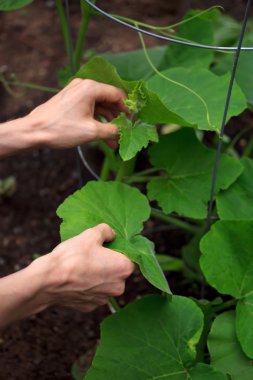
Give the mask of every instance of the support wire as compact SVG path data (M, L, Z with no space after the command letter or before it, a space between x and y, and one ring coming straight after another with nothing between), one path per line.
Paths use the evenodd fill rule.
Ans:
M253 0L248 0L247 3L244 17L243 21L238 44L234 59L230 81L226 98L224 110L221 127L219 138L218 146L216 151L216 155L211 187L208 210L208 214L206 222L206 230L207 232L210 228L212 217L213 207L215 195L215 187L217 179L218 172L221 153L223 144L223 140L225 129L228 111L234 83L237 68L240 55L242 48L242 44L244 36L249 15L250 7Z
M82 162L84 166L90 173L94 178L98 180L100 179L90 166L84 156L81 146L76 147L76 161L78 176L79 187L82 187L84 183L84 180L80 163ZM75 73L74 62L74 53L73 40L71 28L70 16L69 1L65 0L65 5L66 17L68 34L69 50L69 63L72 77Z
M106 12L105 11L94 4L89 0L81 0L86 2L94 10L110 19L115 22L120 24L133 30L152 37L162 40L179 44L197 48L201 48L205 49L221 51L236 51L238 47L220 46L214 46L179 40L175 38L160 35L146 30L130 24ZM253 51L253 47L241 47L241 50L248 51Z
M246 28L247 22L249 17L249 13L252 0L248 0L247 3L241 30L238 44L234 59L230 81L226 98L224 110L219 138L218 146L217 147L214 168L212 178L210 195L208 209L208 213L205 227L205 231L208 232L211 226L212 222L213 211L215 196L215 190L217 179L222 149L223 144L223 140L225 129L228 111L234 83L237 68L240 55L242 48L242 44ZM204 277L203 279L201 290L201 298L203 299L205 296L205 289L206 287Z

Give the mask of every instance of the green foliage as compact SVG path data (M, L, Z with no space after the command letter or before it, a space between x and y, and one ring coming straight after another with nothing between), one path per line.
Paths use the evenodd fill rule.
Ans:
M57 81L60 88L64 88L68 83L72 76L71 74L71 70L69 66L65 66L67 67L58 70L56 74L57 78Z
M170 69L154 76L147 82L147 87L142 83L142 91L145 92L146 102L139 115L141 120L152 124L163 123L173 123L186 126L195 126L200 129L220 131L223 109L223 104L226 94L230 77L228 74L219 78L208 70L197 67L192 69L180 68ZM76 73L76 77L90 79L115 86L122 89L128 94L132 92L141 82L132 81L126 81L120 78L115 68L101 57L94 57ZM233 116L237 115L243 111L247 105L243 94L239 87L235 84L233 91L230 107L228 115L228 120Z
M65 240L101 223L108 223L116 232L115 240L104 245L124 254L139 266L142 273L148 281L163 292L170 294L170 290L162 270L167 271L181 271L187 282L194 281L196 287L203 279L203 274L209 284L222 294L233 296L232 300L224 303L219 295L213 300L192 300L177 296L150 296L134 302L107 319L102 325L102 338L91 369L85 378L89 380L124 379L226 380L228 374L232 380L246 380L252 377L252 367L249 358L253 358L253 234L253 202L252 181L253 167L252 160L245 158L239 160L226 154L221 155L215 191L215 202L214 217L218 216L223 221L218 221L204 237L206 217L215 160L215 151L206 147L201 141L203 133L197 130L216 132L218 140L234 55L172 44L147 49L141 36L143 50L117 54L104 54L100 57L93 57L76 73L76 77L92 80L118 87L127 94L125 104L130 114L121 113L112 123L118 125L120 134L119 151L113 151L103 142L98 144L106 157L100 175L103 180L116 176L117 182L91 182L65 200L57 212L63 220L61 227L61 238ZM139 24L143 27L163 34L176 36L180 39L211 45L236 44L241 27L235 20L221 14L216 8L205 12L192 10L176 25L163 28ZM182 241L190 241L181 250L182 259L164 255L155 255L153 243L141 235L144 222L149 220L151 209L147 199L139 190L119 182L121 180L130 183L140 182L147 183L147 191L150 201L157 201L162 211L152 209L152 217L185 229L189 235ZM230 104L227 120L241 113L247 106L246 99L252 101L251 53L242 52ZM81 24L85 29L79 31L77 47L75 53L75 67L79 66L84 36L90 15L86 7ZM149 149L149 156L152 167L141 164L140 172L134 174L134 165L139 168L138 153L151 143L156 142ZM216 318L208 338L211 365L203 364L209 362L205 350L207 338L213 315L235 304L236 312L222 314ZM70 75L68 67L57 75L60 82L64 86ZM178 130L167 135L158 136L159 124L169 124L161 131ZM252 35L248 34L243 45L253 45ZM67 29L65 24L65 43L69 54ZM79 371L75 371L75 377L81 376Z
M217 46L230 46L234 45L240 34L241 28L241 23L236 20L230 16L224 13L223 13L216 19L214 33L214 44Z
M227 191L221 192L217 195L217 206L218 212L220 219L227 220L253 220L253 162L251 159L244 157L240 161L244 168L243 172L237 180Z
M76 78L89 79L99 82L115 86L124 90L127 94L133 90L138 82L136 81L130 82L132 81L126 81L122 79L118 74L114 66L101 57L97 56L90 60L78 70L75 76Z
M252 67L253 51L241 51L240 57L236 73L236 80L238 84L241 88L245 95L247 100L253 102L252 86L253 88L253 78ZM224 54L218 61L213 70L217 74L223 74L232 70L234 56L230 54ZM253 37L252 33L245 36L243 42L243 46L253 46ZM237 44L233 45L237 47Z
M190 68L179 67L166 70L161 73L156 75L147 81L148 88L159 96L165 106L172 112L187 120L187 124L179 124L186 126L195 126L202 130L219 131L221 127L222 117L224 109L224 104L231 75L227 74L219 77L210 72L209 70L194 66ZM231 117L239 114L247 107L245 98L239 86L235 83L232 94L227 120L228 121ZM165 119L162 114L156 122L167 123L172 121Z
M180 25L176 36L184 40L209 45L214 45L214 22L219 16L219 10L214 9L206 14L200 14L200 11L196 10L192 10L187 13L183 19L183 21L190 20L188 19L199 14L199 17L194 19L189 22L185 22ZM214 53L212 50L195 48L177 44L170 44L165 54L165 61L166 67L176 67L181 66L186 68L194 66L207 67L211 64L214 59Z
M75 361L72 366L71 371L71 375L73 379L74 380L83 380L86 372L85 367L86 361L87 359L86 354L84 354Z
M0 11L7 11L16 10L26 6L33 2L33 0L0 0Z
M4 198L6 197L10 197L15 193L17 186L16 178L14 176L10 176L6 178L1 180L0 178L0 200L2 196Z
M168 122L185 125L190 125L189 123L178 115L168 109L163 103L158 94L156 94L149 90L143 81L127 81L122 79L118 74L115 67L101 57L98 56L93 58L87 63L81 67L79 71L76 73L75 77L94 80L103 83L115 86L125 91L127 95L131 94L137 88L141 88L142 92L145 96L145 102L138 116L139 116L140 120L153 124L160 122L160 120L164 120Z
M156 257L163 271L180 271L183 269L184 265L181 259L176 258L171 256L159 254L157 254Z
M95 226L101 223L108 223L116 233L116 237L114 241L105 245L124 254L141 267L140 270L150 283L165 292L170 293L167 282L161 270L154 253L153 244L147 239L139 235L143 227L143 222L149 218L150 212L150 208L146 197L136 189L118 182L97 182L91 181L84 187L76 192L65 200L57 210L57 215L63 219L61 226L61 239L65 240L77 235L87 229Z
M211 357L211 364L216 368L226 374L229 374L231 380L252 380L253 376L253 370L252 361L246 357L241 348L236 336L235 325L235 314L232 310L231 312L226 312L218 316L215 320L208 338L208 347Z
M150 161L156 168L166 170L166 175L151 180L148 185L148 195L151 200L157 200L160 206L165 213L177 212L178 214L194 218L205 218L207 214L207 203L209 199L211 182L215 157L215 151L207 148L198 141L193 130L186 128L171 134L162 136L159 143L151 147L149 151ZM226 155L222 155L216 189L216 193L221 189L226 189L235 181L242 171L242 165L236 160Z
M132 92L128 93L128 97L125 101L125 104L131 113L137 114L140 113L147 103L147 92L144 83L145 82L139 81L136 85Z
M193 301L184 297L174 296L171 301L164 297L153 295L137 301L108 318L102 323L101 342L91 368L85 378L87 380L110 380L114 378L125 380L134 379L143 380L164 378L182 380L187 379L198 380L202 379L223 380L227 379L222 374L206 365L198 365L194 367L196 355L196 348L203 326L203 316L201 311Z
M230 295L238 300L236 315L236 327L237 335L243 350L249 358L253 358L253 330L248 328L253 325L253 283L252 279L253 275L253 221L219 221L212 226L211 230L202 240L200 246L202 254L200 261L202 270L209 284L221 293Z
M157 142L158 140L158 135L156 129L156 127L150 124L139 121L139 120L134 122L127 118L123 113L115 119L113 123L119 126L120 139L119 141L120 147L119 151L121 158L125 161L129 160L135 156L140 150L147 147L150 141Z
M154 74L153 70L150 66L146 59L144 54L143 49L138 49L130 52L110 53L101 54L101 57L108 61L110 63L116 68L118 73L123 79L131 81L134 80L146 80ZM164 60L164 56L167 46L158 46L156 47L147 49L149 55L152 61L158 69Z
M199 263L200 255L201 255L199 246L200 244L201 238L202 238L204 234L204 230L203 228L199 230L199 232L194 235L187 245L183 246L182 251L182 255L184 262L186 265L187 269L195 274L199 274L200 272Z

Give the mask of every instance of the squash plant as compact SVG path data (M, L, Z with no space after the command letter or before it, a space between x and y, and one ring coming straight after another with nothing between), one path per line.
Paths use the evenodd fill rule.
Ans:
M253 192L251 186L253 170L252 159L246 158L238 159L226 152L222 153L216 187L216 220L209 232L204 233L204 222L206 217L215 155L215 150L206 146L197 131L204 130L219 132L223 108L222 101L225 97L230 75L218 77L206 68L194 67L188 68L180 67L167 69L152 76L147 80L128 81L121 78L114 67L101 57L94 57L77 72L76 77L93 79L122 88L129 95L125 103L131 113L130 117L123 113L113 121L120 129L119 154L105 150L105 158L109 163L109 169L101 181L91 181L64 201L56 213L63 219L61 227L61 238L67 239L99 223L108 223L117 233L116 239L107 246L126 255L139 266L141 272L150 283L162 291L162 295L152 295L136 301L105 320L102 324L101 342L92 365L85 378L90 379L110 379L117 375L124 379L224 379L228 378L237 379L238 367L227 367L227 351L236 349L247 369L253 356L253 330L248 328L252 322L252 305L253 269L252 208ZM190 244L183 249L182 255L186 268L200 279L202 273L207 282L220 293L220 300L200 300L171 295L170 289L159 267L159 256L155 255L154 243L140 235L144 223L151 216L179 225L193 235ZM212 343L213 330L212 325L213 319L218 330L221 316L215 319L216 314L227 309L235 309L230 328L234 328L232 343L218 360L213 359L217 342ZM247 106L245 97L239 86L235 83L232 96L229 118L242 112ZM138 158L138 152L148 146L147 153L150 167L142 172L136 173L133 168ZM174 132L160 135L157 131L156 124L172 124L183 126ZM145 195L139 190L138 183L147 183ZM149 201L156 201L160 210L150 207ZM207 356L207 342L211 348ZM198 251L199 241L202 254Z
M100 175L101 181L91 181L64 201L56 211L61 220L61 240L70 238L89 228L101 223L108 223L116 232L115 241L106 244L110 248L122 253L136 263L142 274L161 294L153 294L134 301L107 318L101 325L101 340L90 369L84 377L88 380L109 380L113 378L143 380L167 379L176 380L190 379L195 380L247 380L253 377L253 195L253 162L250 156L252 145L245 150L244 157L240 158L233 147L233 141L224 143L215 190L215 209L211 229L206 231L205 226L215 155L215 139L212 147L205 144L205 131L211 132L215 136L219 136L224 104L230 77L227 66L230 58L223 58L211 51L173 45L146 49L144 41L140 35L143 49L129 53L109 54L94 57L77 71L75 77L94 80L123 89L127 95L125 103L129 113L122 113L112 122L120 127L119 152L115 152L103 144L99 144L105 156ZM179 25L176 37L206 44L214 44L226 33L221 14L216 8L206 12L190 11ZM191 240L182 250L182 260L157 254L155 243L142 236L143 224L152 217L186 231ZM194 278L200 286L209 285L217 291L217 298L189 298L172 294L169 286L170 278L169 269L182 270L188 279ZM227 121L245 110L250 99L249 84L241 74L234 86ZM136 172L136 165L144 156L147 161L142 171ZM243 65L250 66L250 56L245 53L243 57ZM29 2L24 0L19 2L22 6ZM235 32L233 43L238 39ZM9 2L11 7L18 2Z
M101 341L91 367L84 379L96 380L117 377L128 379L244 379L252 377L253 339L252 318L253 312L252 290L253 284L253 211L251 206L253 199L252 183L253 163L249 157L239 158L229 143L222 154L215 192L216 197L215 220L209 232L204 229L216 150L205 145L201 131L212 131L218 135L229 81L229 74L218 76L210 70L211 63L215 61L215 54L203 51L201 61L184 48L168 46L164 54L164 62L159 61L160 68L155 65L142 39L143 51L137 53L136 67L141 53L148 64L150 71L146 69L143 78L134 65L131 58L109 55L93 58L76 73L76 77L91 79L116 86L124 90L128 96L125 102L131 116L122 114L112 122L120 127L119 154L104 149L106 170L101 170L102 181L92 181L64 201L56 213L62 218L61 235L64 240L100 222L108 223L117 233L116 239L108 246L126 255L139 266L141 272L150 283L162 291L161 295L146 296L128 305L105 320L101 327ZM141 236L142 225L150 216L175 224L192 234L191 242L181 250L185 268L201 281L202 274L207 283L215 289L220 297L212 300L188 298L172 295L159 266L160 256L155 253L154 243ZM206 43L214 43L215 22L209 17L200 18L180 28L178 32L185 37L190 30L195 36L194 40L199 42L196 34L201 23L207 27ZM241 113L247 106L244 88L235 83L229 110L228 119ZM134 169L141 150L147 148L149 167L137 174ZM158 133L157 125L180 125L176 131L169 133L162 127L163 134ZM155 209L148 204L155 201L160 209ZM126 68L128 60L131 71L122 69L122 61ZM144 195L140 190L144 182L147 186ZM115 63L122 75L121 76L110 62ZM231 355L232 363L227 359Z

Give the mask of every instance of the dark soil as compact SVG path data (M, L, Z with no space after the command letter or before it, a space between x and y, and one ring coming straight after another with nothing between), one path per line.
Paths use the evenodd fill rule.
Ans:
M55 214L56 207L77 188L77 175L74 151L51 151L44 149L38 150L0 161L0 177L15 176L17 181L17 190L13 197L4 200L0 205L0 276L5 276L26 266L32 261L34 253L47 253L59 243L59 221ZM99 323L110 312L106 306L90 314L83 314L71 310L51 309L12 326L0 339L0 379L17 380L49 380L53 379L66 380L71 379L70 370L74 361L84 354L86 366L90 362L99 337ZM14 72L21 81L30 82L48 86L56 86L56 70L67 65L57 15L52 1L36 0L34 4L20 11L0 14L0 70L7 75ZM187 7L187 1L179 0L168 1L160 0L128 0L124 1L112 0L104 6L113 12L155 24L163 24L176 21L181 17ZM98 51L127 51L139 46L138 38L135 33L118 26L98 16L91 21L87 42L87 48L92 48ZM16 89L19 97L13 98L0 86L1 105L0 112L0 122L25 115L37 105L46 100L49 96L37 91ZM153 233L149 237L159 242L159 252L177 256L181 246L190 238L178 230ZM143 294L155 291L136 273L128 282L126 294L120 299L122 304L135 298L137 294ZM232 2L228 0L220 2L225 7L226 11L238 18L242 18L245 1ZM179 275L171 275L170 282L173 292L180 294L184 294L182 279ZM79 23L78 0L71 2L71 16L75 34ZM217 4L217 1L192 1L193 5L201 7ZM187 286L187 294L195 296L198 291L194 286ZM153 45L158 42L151 38L147 43ZM86 180L90 177L85 172ZM148 224L147 229L154 226Z

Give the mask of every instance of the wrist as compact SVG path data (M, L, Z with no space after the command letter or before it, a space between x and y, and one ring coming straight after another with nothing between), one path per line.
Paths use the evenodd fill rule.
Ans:
M34 112L36 109L33 111L24 118L25 120L27 134L30 138L28 140L28 144L29 144L28 148L36 148L45 147L49 144L47 144L49 137L48 129L46 124L44 120L36 112Z
M45 133L43 130L43 123L29 114L27 116L1 124L0 127L0 157L8 156L13 154L19 151L24 151L34 147L39 147L44 145L46 138Z
M34 292L36 295L39 306L41 304L42 310L54 304L55 298L54 289L61 286L61 280L58 274L58 269L57 271L58 266L57 259L51 253L42 256L33 261L28 268L32 274L32 276L36 278L36 282L34 284Z
M47 293L47 280L50 273L50 267L43 261L35 261L26 268L8 276L0 279L0 297L1 301L0 306L0 330L5 329L8 325L42 311L51 305L50 298Z
M72 266L68 259L65 259L65 255L64 252L54 250L50 253L40 257L30 264L31 269L36 276L37 280L37 285L36 283L38 298L42 304L46 307L58 304L58 299L61 293L71 282L71 275L69 269Z

